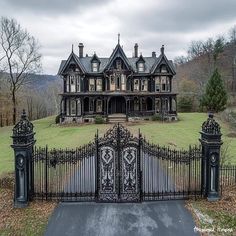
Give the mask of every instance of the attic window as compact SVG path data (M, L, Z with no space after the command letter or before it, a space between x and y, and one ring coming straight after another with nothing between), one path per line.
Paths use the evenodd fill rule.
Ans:
M116 69L121 70L121 60L116 60Z
M167 72L167 70L166 65L162 65L161 68L161 72L163 73Z
M138 72L144 72L144 63L143 62L139 62L138 65Z
M94 72L98 72L98 63L96 62L92 62L92 71Z

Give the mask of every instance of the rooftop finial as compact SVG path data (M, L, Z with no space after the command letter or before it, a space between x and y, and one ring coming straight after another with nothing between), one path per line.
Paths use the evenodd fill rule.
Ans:
M120 44L120 33L118 33L118 44Z
M73 47L74 47L72 43L72 53L73 51Z
M163 56L164 52L164 45L162 45L161 49L161 53Z

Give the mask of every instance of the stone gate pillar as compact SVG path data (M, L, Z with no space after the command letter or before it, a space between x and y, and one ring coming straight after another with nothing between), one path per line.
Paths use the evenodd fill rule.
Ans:
M32 161L33 147L35 143L34 136L33 125L28 119L26 115L25 110L23 110L20 121L14 126L13 131L13 144L10 146L14 149L15 163L15 179L14 202L14 206L18 208L27 207L30 196L30 192L33 191L33 178Z
M219 178L220 156L220 148L222 144L221 137L222 135L220 129L220 125L213 119L213 114L209 114L208 119L202 125L202 131L200 132L201 136L200 141L202 145L202 190L205 197L210 201L215 201L220 198L219 193Z

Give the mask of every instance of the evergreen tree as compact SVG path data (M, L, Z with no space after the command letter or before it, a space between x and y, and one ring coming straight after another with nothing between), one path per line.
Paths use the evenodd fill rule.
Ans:
M202 98L201 101L201 105L206 107L209 110L207 111L218 112L224 110L226 106L227 100L227 94L222 78L221 80L221 76L219 73L217 69L215 69L212 76L211 77L208 81L206 87L205 93Z

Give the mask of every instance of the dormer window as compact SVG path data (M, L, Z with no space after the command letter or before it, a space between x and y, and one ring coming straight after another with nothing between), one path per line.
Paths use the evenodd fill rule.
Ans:
M144 63L143 62L139 62L138 65L138 72L144 72Z
M92 71L94 72L98 72L98 62L92 62Z

